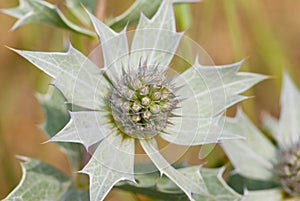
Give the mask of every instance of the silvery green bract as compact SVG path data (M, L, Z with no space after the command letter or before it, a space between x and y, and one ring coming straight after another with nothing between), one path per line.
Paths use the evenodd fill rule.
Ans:
M21 156L16 157L21 160L22 177L19 183L7 196L4 200L7 201L14 201L18 200L21 201L25 200L36 201L46 200L85 201L89 199L89 193L81 189L75 188L75 179L52 166L42 161ZM52 137L67 124L70 118L65 103L65 99L59 91L59 90L52 86L50 86L46 94L38 94L37 97L44 111L45 121L40 127L48 138ZM80 144L72 143L57 143L58 147L67 155L70 165L74 171L79 169L82 159L82 147Z
M163 1L164 0L151 0L153 1L145 0L139 0L134 2L130 8L120 15L112 19L109 19L107 23L111 28L116 29L121 29L125 26L127 25L128 26L137 24L140 17L140 12L142 11L144 15L148 17L148 18L153 16ZM201 1L199 0L173 0L173 3L191 3Z
M264 114L263 119L264 126L270 133L277 143L277 147L258 129L257 129L240 109L235 118L228 118L225 124L225 132L228 132L242 135L249 139L245 141L240 140L223 142L222 146L235 168L235 172L248 178L264 181L269 181L276 182L279 187L281 183L282 188L276 188L267 190L253 191L245 191L247 201L270 200L289 200L282 195L284 195L283 190L285 187L280 181L282 174L286 172L292 177L294 173L289 171L294 165L298 166L297 155L293 157L293 149L297 148L299 144L300 130L300 93L296 86L295 86L286 72L283 78L283 83L281 97L281 112L279 120L269 115ZM278 164L283 160L287 160L287 167L284 167L284 170L278 169ZM289 153L287 159L283 158L287 155L286 153ZM282 158L280 153L285 153ZM294 192L287 192L292 194ZM290 200L296 199L295 197Z
M85 35L92 37L94 36L94 33L89 30L80 27L73 23L65 17L63 13L60 11L58 7L45 1L41 0L19 0L19 6L14 8L6 9L0 11L14 17L18 19L12 28L12 30L16 29L21 26L27 24L34 23L38 23L50 25L76 32Z
M61 11L58 7L44 0L19 0L19 5L14 8L4 9L0 10L0 12L7 14L18 19L12 28L14 30L21 26L32 23L46 24L52 26L61 28L91 37L97 36L89 30L78 26L68 19ZM141 10L147 17L152 17L155 13L159 7L163 0L139 0L134 2L132 6L122 14L114 18L108 20L107 24L114 29L121 29L125 26L136 25L138 22ZM65 2L68 9L82 24L87 25L91 25L87 14L84 10L82 5L91 12L95 10L96 6L96 0L68 0ZM200 0L173 0L173 3L187 3L196 2Z
M144 150L162 174L166 175L172 181L185 193L190 200L203 200L204 195L208 200L214 198L206 180L197 172L198 178L192 179L173 168L159 152L155 137L143 136L135 133L138 137L134 138L116 125L112 111L119 109L110 105L113 91L124 75L138 75L142 81L148 79L149 73L145 79L143 73L139 72L141 65L145 65L151 73L151 66L155 66L156 70L163 72L169 69L168 65L172 59L183 33L176 33L174 14L171 1L165 0L151 20L141 15L130 49L127 41L126 30L116 33L106 25L90 14L90 18L100 39L104 60L104 68L99 68L85 56L71 46L67 53L41 52L35 52L14 50L54 79L53 83L64 95L69 103L74 106L80 106L81 110L70 112L71 118L70 122L49 141L56 142L70 142L81 143L89 150L93 149L91 158L84 168L79 172L88 174L90 178L90 199L94 201L103 200L114 185L123 180L135 182L134 171L135 141L139 141ZM221 66L203 66L196 61L190 68L181 74L172 78L172 85L176 90L172 91L172 96L178 98L178 105L171 107L173 111L162 117L167 118L163 129L156 134L165 140L176 144L188 146L219 142L220 140L240 138L240 136L229 133L222 133L224 120L222 114L225 109L246 98L238 94L267 77L258 74L237 72L242 62ZM140 119L135 118L135 125L141 124ZM133 84L136 80L129 80L125 83ZM157 106L161 103L153 101ZM141 95L140 88L136 91ZM240 197L235 193L236 200ZM155 88L153 82L150 87ZM133 107L130 102L129 106Z
M208 191L211 195L211 196L195 194L193 196L194 199L198 201L233 201L238 200L241 196L232 190L226 183L223 179L223 175L225 168L201 168L198 166L194 166L190 167L183 167L176 170L191 179L191 181L196 181L201 179L204 181ZM136 193L147 192L146 195L149 195L157 200L188 201L188 197L169 179L165 176L160 176L159 172L155 171L150 173L144 174L137 174L135 178L139 181L137 184L129 183L125 185L118 185L118 188L131 191ZM148 168L150 166L147 164Z
M8 196L3 200L8 201L33 201L50 200L54 201L58 200L71 201L82 201L88 199L88 194L83 191L74 189L70 191L72 184L70 178L52 166L41 161L19 156L18 158L25 161L21 163L22 172L23 174L20 182Z

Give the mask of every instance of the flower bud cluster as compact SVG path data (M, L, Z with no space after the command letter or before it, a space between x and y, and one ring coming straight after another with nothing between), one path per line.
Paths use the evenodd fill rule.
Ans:
M166 77L165 72L161 72L157 67L148 66L145 63L144 66L140 65L136 72L127 72L123 71L122 77L117 84L114 84L112 92L110 96L110 105L112 112L113 119L120 130L124 133L133 137L140 138L147 138L152 137L162 131L169 122L168 120L172 115L172 110L177 107L178 101L173 92L173 87Z
M280 162L276 165L276 169L282 186L285 191L289 194L293 196L299 196L300 194L300 144L296 144L298 145L294 145L291 149L284 151L280 151L279 154Z

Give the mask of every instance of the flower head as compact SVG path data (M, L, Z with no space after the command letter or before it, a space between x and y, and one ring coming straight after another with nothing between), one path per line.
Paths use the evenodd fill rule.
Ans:
M278 157L278 162L275 166L275 171L277 174L282 187L287 193L293 196L300 196L300 181L299 183L300 177L300 144L296 144L296 145L291 146L289 150L279 150Z
M161 132L167 126L170 117L175 116L171 113L177 106L179 101L175 94L174 87L171 82L166 76L166 72L161 71L158 65L154 66L149 65L146 60L144 63L140 62L138 68L132 72L131 71L127 72L123 71L121 79L117 83L112 85L112 90L108 97L114 122L123 133L136 138L151 138Z
M294 199L300 196L300 137L300 93L287 74L285 74L283 84L281 96L281 112L279 120L276 119L266 114L264 115L263 122L266 128L273 136L277 143L277 147L255 127L240 109L234 120L229 118L225 124L225 130L232 133L241 134L250 139L246 141L227 141L222 144L223 148L233 164L237 173L251 179L274 182L281 187L269 190L263 190L255 192L249 192L249 200L254 199L254 195L264 199L267 192L271 192L274 200L286 200L285 193Z
M82 143L88 150L93 145L92 157L81 172L90 175L90 199L94 201L103 200L111 188L118 182L122 180L128 180L134 182L134 168L135 140L138 139L146 153L162 174L167 175L192 200L195 194L208 194L204 181L195 182L174 169L165 158L160 155L154 136L158 136L172 143L187 146L218 142L224 139L230 139L240 137L235 135L222 133L222 124L223 120L221 116L225 109L246 98L238 95L266 77L265 76L249 73L237 73L242 62L221 66L203 66L199 64L197 58L193 65L187 70L170 78L166 73L171 70L169 65L184 33L176 32L175 22L172 4L170 0L164 0L159 9L151 20L142 14L129 51L126 29L118 33L114 31L91 14L89 14L100 40L104 61L104 68L99 68L87 58L71 46L67 53L53 53L20 51L16 51L54 79L54 85L62 91L69 103L75 106L80 106L80 111L72 110L70 123L49 141L70 142Z

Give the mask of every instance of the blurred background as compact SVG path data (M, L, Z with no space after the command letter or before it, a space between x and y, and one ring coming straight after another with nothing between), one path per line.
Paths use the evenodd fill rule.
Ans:
M279 113L279 98L282 73L284 69L290 72L296 83L300 86L300 70L298 66L300 62L300 1L288 0L283 1L265 0L206 0L202 2L186 5L176 5L175 9L178 25L178 30L187 30L187 35L194 40L206 50L216 64L228 64L246 58L247 59L241 70L261 73L271 75L271 79L263 82L251 89L247 94L255 97L246 101L242 105L253 121L259 126L261 112L266 111L277 117ZM4 46L20 49L50 51L64 51L64 39L67 35L74 45L86 55L98 43L83 36L48 26L35 24L23 26L14 31L9 31L16 19L0 13L0 199L4 198L17 184L21 177L21 170L16 155L23 155L42 160L51 164L69 175L71 171L65 156L58 149L53 143L41 144L47 140L38 126L44 119L43 111L35 97L36 92L45 93L50 79L22 58ZM101 6L97 7L98 16L104 20L121 14L135 1L131 0L98 0ZM106 200L125 200L125 196L130 200L150 200L144 197L118 191L113 191ZM212 161L208 165L213 167L226 162L225 156L217 146L214 154L207 159ZM1 0L0 5L1 9L18 6L18 0ZM192 149L186 156L192 164L199 164L197 152ZM57 5L63 9L66 1L48 1Z

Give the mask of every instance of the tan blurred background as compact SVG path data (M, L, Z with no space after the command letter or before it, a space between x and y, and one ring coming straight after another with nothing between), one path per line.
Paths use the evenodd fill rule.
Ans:
M265 81L254 88L248 94L256 96L252 99L246 101L243 105L247 112L255 122L259 124L259 117L262 111L268 111L277 116L279 111L279 98L281 74L285 67L290 73L300 87L300 70L298 66L300 62L300 1L290 0L281 1L277 0L205 0L204 2L193 4L190 8L192 12L190 25L187 34L204 48L210 55L216 64L224 64L233 62L244 58L248 58L242 70L262 73L272 75L273 79ZM66 32L58 29L42 25L26 25L12 32L9 31L15 21L12 17L0 13L0 199L4 198L17 184L21 176L21 171L15 155L21 155L33 157L47 162L68 173L70 172L65 156L52 144L40 144L46 140L37 126L43 122L43 113L35 97L36 91L45 92L50 79L23 59L5 47L5 45L20 49L51 51L63 51L63 36ZM111 17L122 13L134 0L111 0L106 2L105 17ZM16 0L1 0L0 8L14 7L18 4ZM119 200L119 196L126 196L119 193L112 193L109 199ZM133 195L125 194L130 201L136 199ZM81 48L87 54L91 45ZM80 36L72 35L71 42ZM50 1L62 5L64 1ZM180 8L176 8L177 15L181 15ZM190 155L198 152L190 151ZM80 40L89 42L86 38Z

